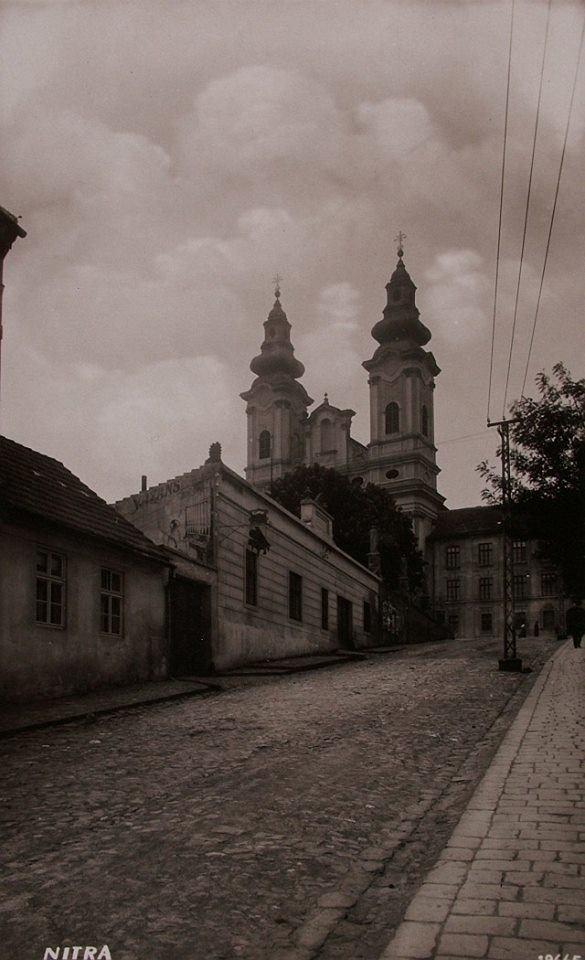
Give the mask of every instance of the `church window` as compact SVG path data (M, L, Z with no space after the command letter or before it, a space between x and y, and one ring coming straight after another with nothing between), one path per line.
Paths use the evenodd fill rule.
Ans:
M321 453L331 452L333 445L332 422L328 419L321 420L320 429L320 447Z
M400 413L398 403L392 402L385 407L385 431L387 435L389 434L398 433L400 429Z
M269 430L263 430L259 436L259 459L268 459L271 455L271 436Z
M428 410L425 404L424 406L423 404L421 412L421 428L423 436L428 436L429 432L429 421Z

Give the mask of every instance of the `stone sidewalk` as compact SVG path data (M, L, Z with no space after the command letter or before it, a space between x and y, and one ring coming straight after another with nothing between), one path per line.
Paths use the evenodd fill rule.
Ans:
M542 671L434 868L426 876L389 945L379 960L487 958L501 960L568 960L585 957L585 651L565 644Z

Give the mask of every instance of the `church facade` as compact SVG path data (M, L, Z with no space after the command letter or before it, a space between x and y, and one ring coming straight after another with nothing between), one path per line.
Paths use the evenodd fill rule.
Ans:
M427 564L427 588L434 616L448 624L454 636L477 637L501 634L501 564L502 544L501 527L492 508L481 506L448 511L437 488L438 467L436 461L434 401L435 379L441 372L428 346L432 332L422 323L416 303L416 287L405 266L402 246L398 247L398 262L386 286L387 301L381 318L370 331L376 344L373 355L362 364L368 375L370 406L370 438L366 445L350 435L354 410L333 405L326 394L323 402L309 412L313 402L301 382L305 366L295 357L291 337L291 326L280 302L280 288L264 326L265 334L261 349L250 365L255 378L249 390L240 395L247 405L247 479L262 490L269 491L271 482L303 464L335 468L356 483L374 483L387 488L400 508L410 517L417 542ZM516 622L520 635L553 634L563 630L564 608L560 579L540 561L537 539L525 541L515 577ZM526 556L531 557L534 569L526 570Z
M247 406L247 480L262 489L269 489L271 482L302 464L318 464L338 470L357 483L375 483L389 489L397 503L411 519L421 551L445 500L437 491L438 470L434 440L434 381L440 370L431 351L425 349L432 335L421 321L416 304L416 288L404 265L403 250L399 247L397 266L386 286L387 301L381 320L373 326L372 335L377 344L372 356L362 363L368 375L370 399L370 442L365 445L350 435L354 410L333 405L326 396L322 403L309 413L313 401L300 381L305 366L295 357L290 335L291 326L280 302L280 291L277 286L275 303L264 324L265 335L260 354L249 365L256 376L249 390L241 394Z

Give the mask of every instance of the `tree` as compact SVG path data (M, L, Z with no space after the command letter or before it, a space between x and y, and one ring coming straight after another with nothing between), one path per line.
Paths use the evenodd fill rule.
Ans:
M423 559L417 548L410 521L396 506L392 497L385 489L374 484L363 486L351 482L336 470L313 465L300 467L272 483L271 496L294 514L300 516L301 501L307 498L316 499L333 518L333 537L338 546L361 563L367 565L370 542L370 528L375 527L378 531L383 580L395 589L404 570L411 590L419 589L423 583Z
M540 396L536 399L524 397L514 403L511 409L513 421L510 425L513 515L540 541L541 555L552 562L562 574L566 594L581 597L585 594L585 379L574 380L563 364L558 362L553 368L553 377L542 372L535 378ZM484 460L477 468L490 486L483 491L483 497L493 503L500 501L501 479L498 472Z

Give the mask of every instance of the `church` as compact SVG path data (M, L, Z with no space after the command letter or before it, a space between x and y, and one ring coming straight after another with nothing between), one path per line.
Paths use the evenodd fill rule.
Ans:
M431 331L422 323L416 303L416 287L404 264L403 235L399 233L398 262L386 286L386 306L371 332L376 345L372 356L362 364L368 375L370 406L370 438L367 446L350 435L355 410L334 406L327 397L309 413L313 401L300 381L306 369L294 354L290 323L282 306L279 285L275 291L275 302L264 324L264 341L249 367L255 376L249 390L240 395L247 405L247 480L260 490L269 491L271 482L302 465L317 464L338 470L357 484L375 483L388 489L398 506L410 517L418 545L427 563L427 592L434 616L460 638L502 635L502 523L499 508L483 506L449 510L437 488L438 468L436 461L434 402L435 379L441 371L429 346ZM514 587L516 624L519 635L555 634L563 629L564 607L560 578L540 555L536 538L514 541Z
M370 403L370 441L367 446L350 435L354 410L332 405L326 394L323 402L309 413L313 401L300 381L305 367L295 356L291 338L291 325L281 305L278 285L275 302L264 324L265 335L260 354L249 364L256 377L249 390L240 395L246 402L247 426L247 480L261 489L269 489L271 482L302 464L317 464L340 471L358 484L375 483L388 489L401 509L409 516L421 551L445 502L438 492L433 400L436 376L441 372L431 351L425 349L432 335L420 319L416 303L416 287L406 269L403 249L399 246L397 266L386 286L387 300L382 319L371 330L377 345L371 358L362 363L368 375Z

